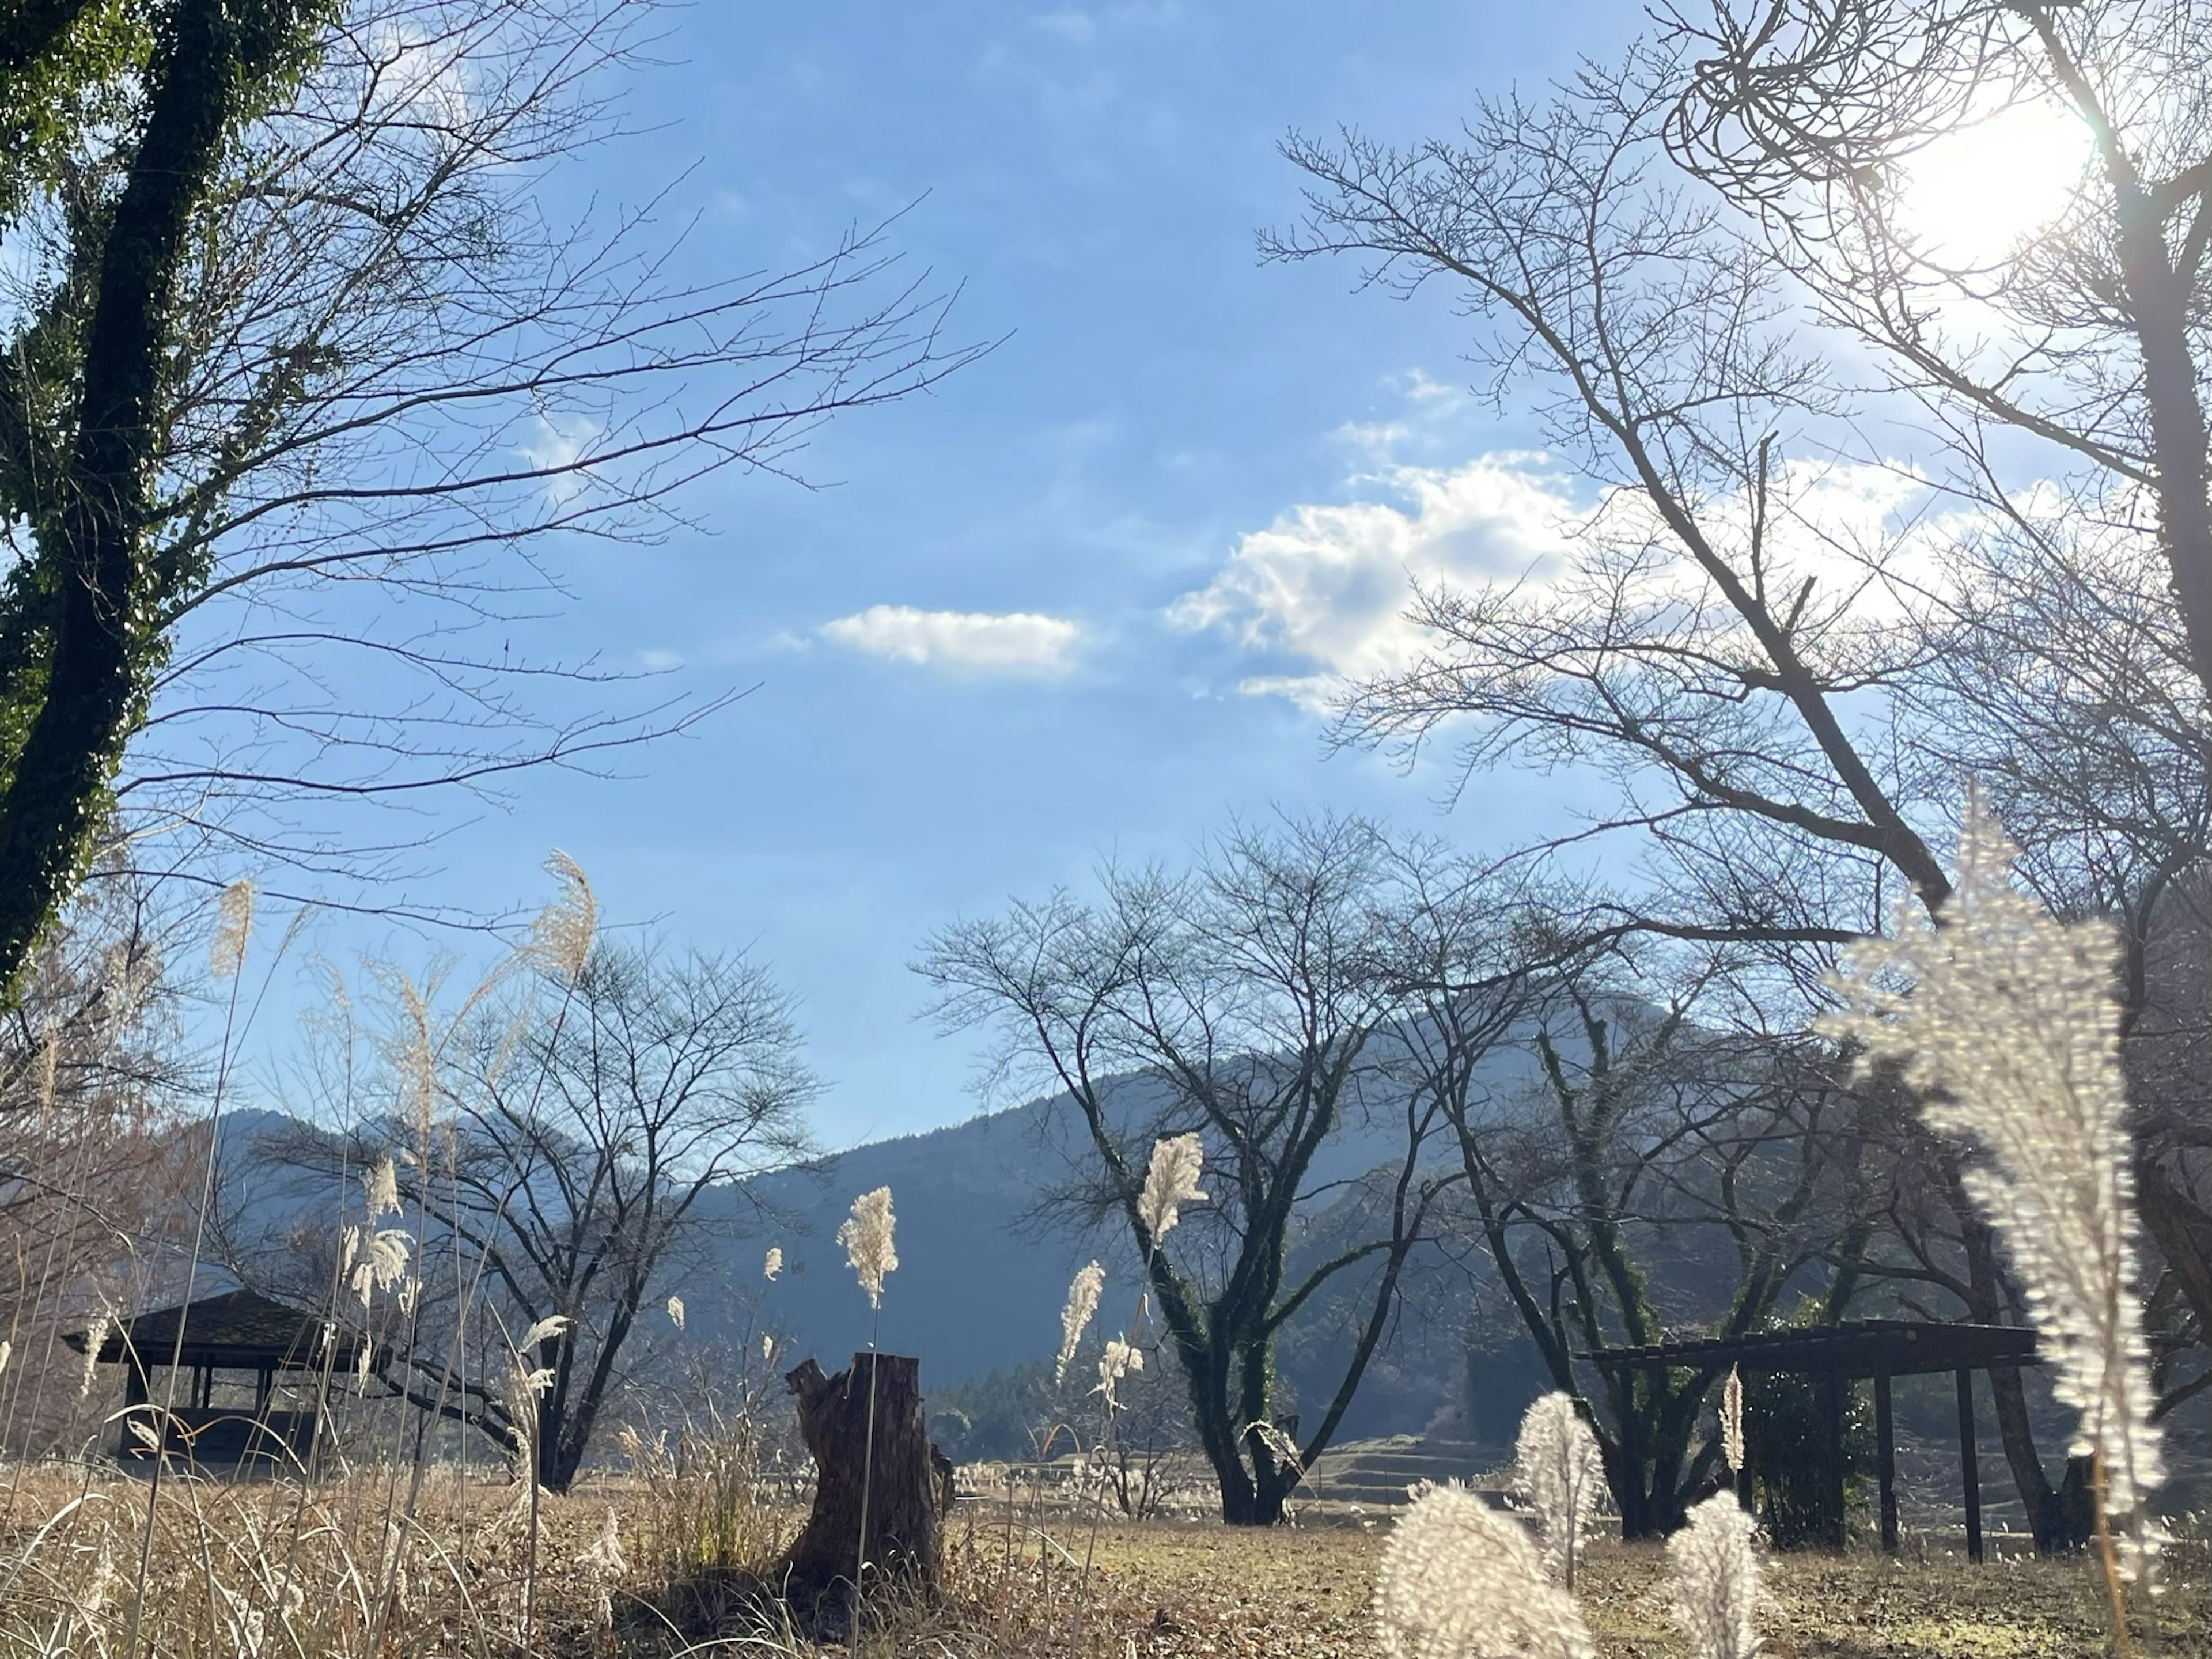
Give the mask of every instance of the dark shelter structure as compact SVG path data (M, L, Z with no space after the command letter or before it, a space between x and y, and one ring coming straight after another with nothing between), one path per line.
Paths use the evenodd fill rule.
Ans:
M115 1453L125 1463L149 1461L156 1451L148 1437L159 1424L160 1452L204 1469L272 1473L306 1468L314 1453L324 1379L345 1374L360 1363L364 1338L311 1314L243 1289L138 1314L113 1325L94 1356L98 1364L126 1365L125 1413ZM307 1401L279 1404L280 1381L288 1376L307 1378ZM80 1352L86 1350L91 1333L79 1332L65 1339Z
M2021 1328L1912 1321L1863 1321L1718 1338L1601 1350L1584 1357L1604 1371L1637 1368L1696 1370L1718 1378L1733 1366L1747 1373L1785 1373L1808 1376L1820 1384L1826 1431L1824 1476L1829 1484L1829 1544L1840 1549L1844 1542L1844 1390L1860 1378L1873 1379L1881 1546L1887 1553L1898 1550L1894 1441L1890 1383L1893 1377L1951 1371L1955 1375L1966 1527L1970 1559L1979 1563L1984 1554L1972 1382L1974 1371L2039 1364L2035 1333Z

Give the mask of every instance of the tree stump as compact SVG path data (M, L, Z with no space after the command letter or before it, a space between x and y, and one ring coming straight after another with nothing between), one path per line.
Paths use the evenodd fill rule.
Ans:
M935 1594L940 1583L942 1521L951 1500L951 1465L927 1439L915 1358L860 1352L848 1370L826 1376L811 1357L786 1376L787 1389L796 1397L799 1427L818 1473L811 1517L778 1567L778 1587L798 1616L817 1629L845 1624L851 1611L855 1582L871 1596L881 1587L925 1596ZM868 1449L872 1376L873 1450Z

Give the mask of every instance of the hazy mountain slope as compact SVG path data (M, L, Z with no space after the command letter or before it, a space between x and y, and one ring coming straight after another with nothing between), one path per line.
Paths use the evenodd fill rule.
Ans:
M865 1145L824 1160L816 1170L779 1172L705 1196L701 1212L710 1230L697 1256L672 1273L667 1287L685 1299L690 1340L734 1339L773 1328L793 1359L811 1352L833 1370L873 1337L884 1350L921 1356L925 1387L959 1382L1050 1354L1059 1338L1058 1316L1074 1269L1096 1256L1109 1269L1103 1318L1120 1324L1133 1302L1136 1268L1125 1231L1087 1229L1039 1204L1067 1175L1081 1121L1065 1096L1037 1100L935 1131ZM253 1113L225 1123L225 1201L240 1232L278 1244L292 1227L337 1210L330 1182L269 1166L252 1149L263 1135L299 1132L291 1121ZM1344 1183L1395 1158L1395 1112L1380 1102L1372 1123L1350 1123L1322 1149L1313 1170L1312 1237L1293 1240L1294 1251L1311 1261L1334 1231ZM834 1237L854 1196L886 1184L894 1194L899 1268L887 1279L878 1328ZM1425 1319L1407 1363L1419 1371L1441 1370L1406 1394L1431 1409L1456 1365L1456 1347ZM1120 1080L1114 1103L1127 1122L1145 1121L1158 1102L1154 1082L1137 1076ZM1518 1047L1492 1056L1492 1086L1510 1090L1530 1075L1532 1058ZM762 1280L762 1255L771 1244L782 1249L785 1271L774 1285ZM1324 1298L1313 1316L1340 1319L1342 1310Z

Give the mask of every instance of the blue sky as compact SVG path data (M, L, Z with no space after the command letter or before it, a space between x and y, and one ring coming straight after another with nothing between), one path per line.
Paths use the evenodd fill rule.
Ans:
M1538 86L1584 51L1611 56L1643 20L1631 4L1138 5L1043 10L1013 4L679 9L629 106L646 131L574 166L557 187L619 201L683 173L672 205L698 216L681 258L702 276L791 264L911 203L893 235L908 264L962 287L951 333L1005 343L927 397L838 421L800 460L816 490L769 477L718 477L687 503L704 529L652 549L574 545L555 554L574 603L538 629L534 649L666 669L683 688L758 687L695 735L625 757L620 781L527 777L502 812L448 801L420 897L472 904L533 902L544 849L559 845L587 867L610 921L657 921L674 938L758 951L799 999L815 1062L830 1081L817 1126L834 1146L968 1116L975 1046L917 1021L927 992L905 967L933 927L1085 878L1102 852L1177 857L1231 815L1344 807L1495 844L1559 808L1559 786L1517 778L1440 817L1441 775L1405 777L1373 756L1323 757L1313 700L1330 673L1387 659L1407 568L1462 575L1518 568L1541 554L1560 486L1525 454L1528 432L1465 396L1459 325L1444 301L1356 294L1352 265L1261 266L1253 234L1295 215L1297 179L1273 148L1285 130L1349 124L1399 140L1451 129L1479 90ZM349 927L319 940L333 957L375 947L418 959L436 945Z

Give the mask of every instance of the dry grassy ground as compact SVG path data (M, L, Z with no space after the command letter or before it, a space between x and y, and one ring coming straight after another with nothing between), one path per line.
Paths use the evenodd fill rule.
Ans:
M173 1486L156 1526L137 1651L194 1656L382 1655L388 1659L552 1654L626 1659L713 1650L751 1659L818 1659L811 1645L770 1626L681 1630L666 1617L668 1546L689 1537L642 1482L611 1483L543 1504L535 1603L526 1644L522 1625L526 1543L509 1488L430 1480L395 1558L391 1479L369 1474L302 1501L287 1486ZM842 1659L1366 1659L1378 1652L1367 1613L1370 1587L1388 1522L1243 1532L1185 1521L1091 1528L1083 1516L963 1504L949 1536L947 1595L936 1607L890 1610ZM1771 1563L1768 1652L1777 1659L2070 1659L2108 1652L2099 1589L2086 1563L2008 1559L1977 1570L1937 1549L1893 1564L1870 1555L1780 1557ZM146 1494L136 1480L49 1470L0 1474L0 1656L125 1652ZM1607 1659L1670 1659L1684 1651L1668 1624L1663 1550L1601 1545L1587 1567L1582 1599ZM2137 1622L2145 1656L2212 1653L2203 1547L2191 1546L2173 1565L2168 1594ZM740 1544L765 1561L799 1518L782 1509L751 1511ZM611 1506L627 1565L615 1583L588 1563Z
M1104 1530L1097 1553L1103 1569L1097 1621L1114 1638L1104 1650L1164 1659L1193 1656L1278 1656L1281 1659L1338 1659L1376 1653L1365 1603L1384 1532L1339 1528L1250 1534L1211 1526L1163 1525ZM1888 1562L1869 1554L1785 1556L1771 1561L1768 1652L1777 1659L2072 1659L2109 1652L2100 1588L2085 1561L2048 1562L2014 1557L1978 1568L1935 1551L1925 1559ZM1669 1659L1684 1652L1668 1622L1664 1551L1659 1547L1613 1546L1595 1551L1582 1595L1601 1652L1612 1659ZM2178 1562L2168 1591L2137 1624L2145 1653L2201 1656L2212 1649L2201 1549Z

